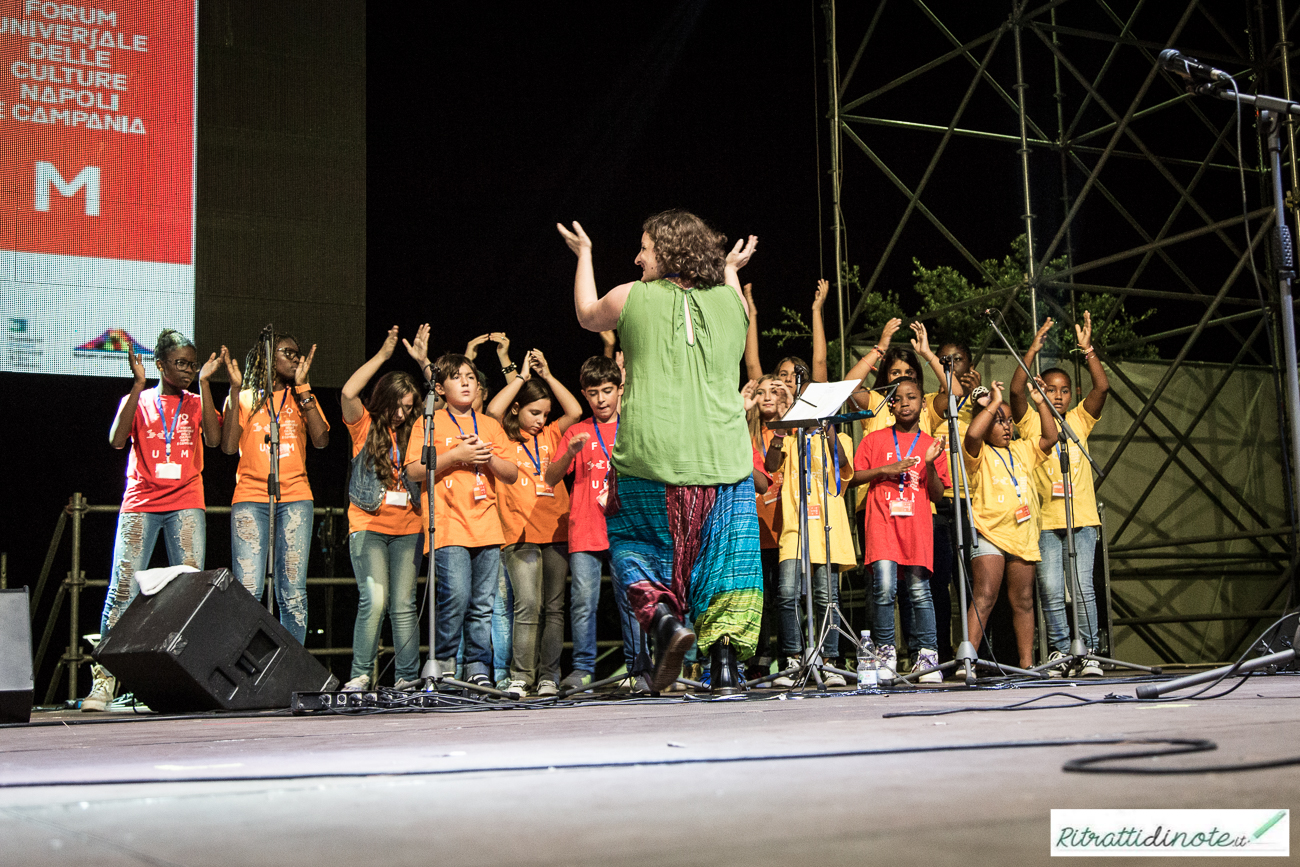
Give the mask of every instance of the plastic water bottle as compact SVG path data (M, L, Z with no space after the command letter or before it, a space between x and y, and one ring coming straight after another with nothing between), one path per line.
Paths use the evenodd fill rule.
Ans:
M862 630L861 634L857 660L858 689L875 689L878 685L879 662L876 647L872 639L870 630Z

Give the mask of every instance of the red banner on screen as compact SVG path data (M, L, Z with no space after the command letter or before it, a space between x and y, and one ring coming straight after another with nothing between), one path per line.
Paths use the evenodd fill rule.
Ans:
M0 0L0 250L191 265L193 258L195 3L157 0L79 4L15 0Z

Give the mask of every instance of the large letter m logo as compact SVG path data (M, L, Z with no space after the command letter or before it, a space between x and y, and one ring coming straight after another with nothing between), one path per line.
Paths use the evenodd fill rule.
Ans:
M37 161L35 168L35 210L47 213L50 209L50 187L53 186L62 197L71 198L84 188L85 192L85 202L84 213L88 216L98 216L100 197L100 168L93 166L84 167L71 182L66 182L56 167L49 162Z

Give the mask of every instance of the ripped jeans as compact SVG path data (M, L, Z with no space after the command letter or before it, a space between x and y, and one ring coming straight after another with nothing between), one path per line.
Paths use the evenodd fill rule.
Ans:
M186 564L202 570L204 566L206 539L206 518L204 510L193 508L164 512L120 512L118 522L109 585L101 618L100 631L103 636L114 626L127 606L139 592L134 573L148 568L159 534L163 537L170 565Z
M277 507L274 574L276 599L280 622L300 643L304 642L307 628L307 603L306 582L313 523L313 501L281 502ZM269 530L269 506L263 502L242 502L231 505L231 533L234 577L256 598L261 600L265 582L266 560L265 547Z

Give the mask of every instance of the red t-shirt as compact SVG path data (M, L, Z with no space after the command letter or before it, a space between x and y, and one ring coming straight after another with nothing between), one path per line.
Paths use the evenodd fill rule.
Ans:
M574 477L570 497L569 532L569 551L597 552L609 549L605 515L597 497L607 489L606 473L610 465L608 452L613 448L618 426L617 421L599 424L600 439L596 434L596 422L592 417L570 426L559 443L559 453L564 454L574 436L585 432L591 437L570 463L569 471Z
M127 483L121 507L122 512L165 512L192 508L205 509L205 503L201 472L203 468L202 403L199 395L188 391L178 396L161 396L161 385L141 392L131 427L131 443L126 472ZM164 415L166 428L172 428L171 463L179 466L179 478L158 478L158 465L167 463L164 426ZM119 411L127 399L123 396ZM161 397L162 413L158 412Z
M868 434L860 443L855 455L855 470L865 470L897 462L905 456L920 457L921 461L906 472L907 480L900 493L900 475L884 476L872 482L866 495L864 562L868 564L884 560L933 570L933 535L931 511L927 485L928 470L923 458L934 438L923 432L897 433L892 426ZM936 471L945 488L951 486L947 462L936 460ZM901 509L893 504L900 500L908 504Z

